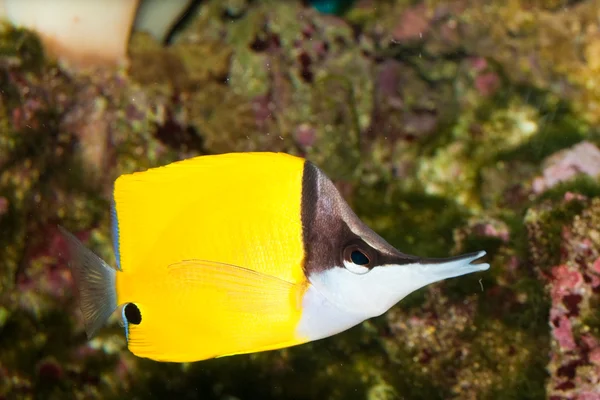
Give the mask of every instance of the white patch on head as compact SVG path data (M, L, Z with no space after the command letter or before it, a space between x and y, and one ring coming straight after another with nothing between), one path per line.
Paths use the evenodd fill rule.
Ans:
M365 320L382 314L409 294L429 284L446 279L488 269L490 264L469 264L474 260L483 256L486 252L480 252L476 256L435 264L413 264L376 266L366 273L358 274L344 267L334 267L318 273L311 274L309 278L311 284L303 299L303 313L296 332L301 336L314 341L343 331ZM352 268L361 266L354 264Z
M301 319L296 329L297 335L309 341L316 340L337 334L358 324L365 320L364 316L359 313L355 313L342 310L330 301L330 300L317 290L315 286L310 285L304 294L302 302L302 314Z

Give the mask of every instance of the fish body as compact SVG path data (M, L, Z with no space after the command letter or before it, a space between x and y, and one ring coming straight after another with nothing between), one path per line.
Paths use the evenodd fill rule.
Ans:
M470 264L486 252L445 259L426 259L401 253L360 221L322 171L307 160L283 153L232 153L192 158L149 170L120 176L114 183L112 214L113 242L117 265L113 268L87 249L72 234L60 227L70 247L70 264L79 291L88 337L95 335L113 312L120 308L129 350L138 356L160 361L187 362L293 346L333 335L383 313L411 292L432 282L489 268L488 264Z

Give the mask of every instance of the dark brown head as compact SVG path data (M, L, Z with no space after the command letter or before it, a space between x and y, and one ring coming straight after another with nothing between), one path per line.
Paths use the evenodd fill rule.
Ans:
M481 252L443 259L427 259L403 253L393 247L360 220L345 201L329 178L313 164L307 161L304 168L302 194L302 219L305 254L304 271L312 285L333 303L340 307L363 312L372 316L379 315L408 294L428 284L444 279L490 268L488 264L469 264L474 260L483 256L486 252Z

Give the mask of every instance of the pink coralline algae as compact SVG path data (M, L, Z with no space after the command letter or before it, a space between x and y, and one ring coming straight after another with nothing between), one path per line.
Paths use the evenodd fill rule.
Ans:
M500 87L500 78L496 73L492 72L487 72L478 76L475 80L475 85L479 93L484 96L490 96L494 94Z
M544 162L545 166L543 176L535 178L533 182L533 189L535 193L541 193L561 182L569 180L578 174L586 174L590 176L595 177L600 174L600 149L595 145L588 141L584 141L568 149L561 151L552 155Z
M489 222L480 222L473 225L472 228L474 233L480 236L493 237L501 239L505 244L509 239L509 233L507 227L500 224L496 221Z
M597 273L600 274L600 258L599 258L593 263L592 268L592 270Z
M315 128L308 124L300 124L296 129L294 133L294 137L299 146L303 149L314 145L316 140L316 132Z
M254 98L252 102L252 107L256 121L257 126L260 128L266 128L268 120L272 119L272 113L274 109L274 105L271 101L270 96L266 95L259 95Z
M8 211L9 203L8 199L7 199L4 197L0 196L0 216L4 214Z
M34 244L29 247L26 252L26 257L29 267L25 273L20 275L17 281L19 289L22 295L22 304L25 308L38 307L33 304L45 304L39 301L40 296L42 297L49 296L55 299L64 299L73 293L74 286L71 274L67 267L67 248L63 238L58 233L57 227L52 225L40 228L47 240L43 242Z
M430 31L430 22L427 14L427 10L424 5L419 5L404 11L398 24L393 31L393 39L398 42L408 41L416 39L421 39Z
M553 284L552 289L552 298L557 299L570 293L571 292L579 291L584 281L580 272L576 270L572 270L566 265L559 265L552 269Z
M470 67L476 72L481 72L485 70L488 66L488 63L486 59L482 57L473 57L469 60L470 62Z
M549 398L553 400L579 400L600 399L600 341L597 323L597 305L600 299L600 233L597 222L600 217L600 201L594 200L591 207L585 210L582 214L575 217L572 226L563 226L561 250L563 256L560 264L552 267L548 276L548 287L551 299L550 324L552 337L551 358L549 369L551 376L547 386Z

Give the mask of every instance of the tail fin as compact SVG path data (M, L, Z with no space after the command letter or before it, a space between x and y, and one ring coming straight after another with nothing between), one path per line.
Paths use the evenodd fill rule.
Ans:
M83 315L88 339L92 338L105 323L118 306L116 292L115 279L117 271L88 249L73 235L59 225L58 228L68 243L70 256L69 263L74 279L80 293L80 305Z

